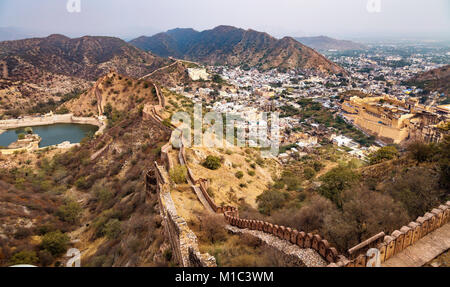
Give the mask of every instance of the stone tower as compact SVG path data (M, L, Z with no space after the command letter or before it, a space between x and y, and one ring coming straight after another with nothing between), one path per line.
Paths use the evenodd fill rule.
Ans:
M4 61L0 61L0 72L1 78L5 78L4 79L8 78L9 74L8 76L8 70L7 63Z

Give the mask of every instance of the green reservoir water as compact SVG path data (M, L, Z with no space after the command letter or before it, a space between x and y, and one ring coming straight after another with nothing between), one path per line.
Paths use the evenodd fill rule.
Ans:
M52 125L40 126L31 127L34 134L38 134L42 139L39 145L41 147L45 147L55 145L67 141L71 143L79 143L82 139L90 134L94 134L98 130L97 126L90 125L74 124L56 124ZM8 130L0 135L0 146L6 147L13 142L17 140L18 134L25 133L23 128L14 129Z

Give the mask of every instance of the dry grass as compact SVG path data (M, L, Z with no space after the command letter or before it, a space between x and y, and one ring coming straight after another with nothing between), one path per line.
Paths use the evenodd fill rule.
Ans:
M265 160L264 168L254 162L258 159L258 151L249 149L235 147L225 149L197 148L188 149L187 154L189 165L196 178L202 178L209 179L210 183L210 187L214 193L214 199L217 205L226 204L235 205L244 202L256 208L256 197L262 193L272 182L272 177L279 170L279 166L274 160ZM209 170L201 165L202 161L209 155L213 155L223 158L222 166L217 170ZM236 178L235 173L242 170L244 176L240 179ZM249 171L255 171L255 176L249 175Z

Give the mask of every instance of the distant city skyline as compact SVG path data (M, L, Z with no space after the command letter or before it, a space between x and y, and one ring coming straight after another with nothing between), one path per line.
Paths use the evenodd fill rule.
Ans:
M66 8L67 0L0 0L0 27L15 27L34 36L43 36L53 33L58 33L70 36L97 35L115 36L127 39L143 35L148 36L174 28L193 28L200 31L220 25L227 25L267 32L276 37L291 36L295 37L324 35L342 39L379 38L450 39L450 1L446 0L325 0L231 0L225 1L207 0L81 0L81 13L69 13ZM367 2L374 3L374 8L368 9ZM375 8L380 3L380 12Z

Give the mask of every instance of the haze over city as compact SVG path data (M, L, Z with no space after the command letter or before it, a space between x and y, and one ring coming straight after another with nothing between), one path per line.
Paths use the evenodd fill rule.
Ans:
M69 13L66 8L67 1L57 0L42 0L38 1L20 0L1 0L0 5L0 27L15 27L34 36L44 36L54 32L71 36L94 35L108 35L131 39L136 36L153 34L178 27L187 27L199 30L210 29L219 25L230 25L242 28L249 28L270 33L277 37L288 36L309 36L324 35L346 39L375 38L379 39L400 37L405 38L447 39L450 28L450 5L448 0L433 0L429 1L415 0L408 1L400 0L380 0L380 11L376 12L366 8L369 0L344 0L340 1L318 0L314 1L296 0L282 0L278 1L262 0L231 0L227 1L193 0L189 1L175 0L162 1L148 0L97 0L91 1L81 0L81 13Z

